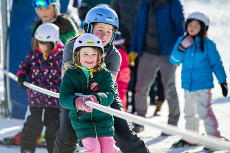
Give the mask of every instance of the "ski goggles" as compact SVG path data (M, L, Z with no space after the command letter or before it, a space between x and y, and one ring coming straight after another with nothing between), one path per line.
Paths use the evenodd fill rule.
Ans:
M39 8L40 6L43 7L47 7L52 3L57 1L55 0L33 0L33 7L35 8Z

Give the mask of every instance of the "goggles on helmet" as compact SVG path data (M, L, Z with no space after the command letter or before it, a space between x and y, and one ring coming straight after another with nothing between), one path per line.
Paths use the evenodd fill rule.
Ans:
M57 1L55 0L33 0L33 7L35 8L39 8L40 6L43 7L47 7L52 3Z

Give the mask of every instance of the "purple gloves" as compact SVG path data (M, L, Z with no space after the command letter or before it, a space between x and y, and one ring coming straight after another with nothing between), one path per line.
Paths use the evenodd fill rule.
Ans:
M222 93L225 98L228 94L228 87L226 82L225 82L221 84L222 92Z
M88 112L92 112L93 108L89 106L88 106L84 103L87 101L91 101L95 103L98 103L98 101L95 95L88 95L84 97L79 97L75 99L75 105L78 110L82 110Z
M186 36L183 40L179 46L179 50L184 52L188 47L194 43L194 42L193 38L189 35L190 36Z

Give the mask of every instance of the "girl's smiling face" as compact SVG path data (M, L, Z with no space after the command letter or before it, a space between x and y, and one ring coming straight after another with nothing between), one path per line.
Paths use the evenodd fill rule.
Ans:
M112 37L113 30L113 26L108 24L102 23L96 23L95 25L94 23L93 30L93 34L97 35L102 41L104 47L108 44Z
M187 31L190 36L197 36L201 29L201 27L200 23L196 20L193 20L189 23L188 24Z
M88 69L92 69L93 68L97 65L98 57L98 53L97 49L90 47L84 47L80 49L80 61L81 65L82 65L88 68Z

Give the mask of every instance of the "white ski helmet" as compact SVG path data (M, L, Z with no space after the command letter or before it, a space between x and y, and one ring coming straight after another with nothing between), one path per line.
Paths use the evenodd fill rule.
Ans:
M35 8L36 14L37 12L37 8L41 7L39 6L44 7L48 7L50 5L54 5L55 11L55 15L56 17L59 13L60 15L60 4L59 0L33 0L33 7Z
M37 29L34 35L35 38L40 41L46 42L50 42L57 43L55 42L59 41L59 27L52 23L43 23L45 24L41 24Z
M206 26L208 27L210 22L208 16L205 14L201 12L193 12L195 13L191 13L188 17L187 19L195 19L203 22L205 25Z
M94 47L99 49L102 54L104 51L104 49L101 39L97 36L93 34L87 33L86 33L81 35L75 40L74 44L73 53L73 55L83 47Z

